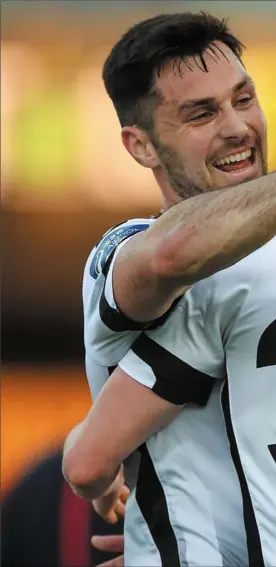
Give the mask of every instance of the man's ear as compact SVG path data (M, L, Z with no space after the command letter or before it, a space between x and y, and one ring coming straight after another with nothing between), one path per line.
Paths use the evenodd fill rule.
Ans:
M147 133L135 126L127 126L122 129L121 135L123 144L132 157L141 165L145 167L153 169L160 165L160 162L153 145Z

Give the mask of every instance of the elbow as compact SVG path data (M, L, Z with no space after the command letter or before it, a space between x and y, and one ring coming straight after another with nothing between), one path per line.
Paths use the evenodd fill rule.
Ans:
M171 277L174 270L174 265L173 256L167 245L165 245L161 248L157 249L155 253L152 258L152 271L155 277L159 280L164 280L167 278Z
M99 496L100 487L108 475L105 467L96 459L89 459L89 462L80 459L78 454L77 456L74 451L71 450L63 456L62 467L63 475L66 481L70 484L74 491L81 496L85 495L87 491L89 491L89 495L92 499Z
M179 266L180 268L179 259L179 255L175 249L169 241L165 243L156 250L151 260L152 271L157 281L161 282L165 282L175 277L179 276ZM182 252L182 276L183 274L183 250Z
M182 285L188 286L197 281L202 263L202 258L199 258L199 254L194 244L188 230L187 229L187 234L180 239L178 234L174 234L167 238L166 242L162 243L155 252L152 259L152 269L155 275L158 280L165 283L173 279L181 281Z
M76 461L74 454L72 456L72 450L70 450L63 454L62 465L62 472L65 479L68 483L72 484L76 484L76 479L79 480L80 471L78 469Z

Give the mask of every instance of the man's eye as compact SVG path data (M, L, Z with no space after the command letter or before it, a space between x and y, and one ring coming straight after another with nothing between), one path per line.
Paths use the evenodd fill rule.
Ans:
M213 115L211 114L213 113L205 111L207 112L204 112L190 119L191 121L195 121L203 119L208 118Z
M240 98L237 102L238 104L245 105L249 104L252 100L253 97L250 95L246 95L248 96L244 96Z

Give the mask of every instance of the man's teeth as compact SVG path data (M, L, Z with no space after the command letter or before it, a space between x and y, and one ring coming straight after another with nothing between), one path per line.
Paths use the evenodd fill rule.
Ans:
M249 150L245 151L245 152L228 155L228 156L221 159L216 162L215 161L215 165L223 165L232 163L242 161L251 157L252 152L250 148Z

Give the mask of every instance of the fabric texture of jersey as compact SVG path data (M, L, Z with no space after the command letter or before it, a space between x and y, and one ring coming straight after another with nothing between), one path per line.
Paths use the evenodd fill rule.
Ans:
M147 324L137 324L120 312L116 304L113 293L113 285L112 281L114 264L118 254L127 241L138 233L148 228L154 223L155 219L136 218L122 223L112 228L106 232L90 253L84 270L83 285L84 332L85 352L85 359L86 373L92 398L95 399L106 382L109 376ZM135 487L140 459L139 453L135 452L124 463L126 481L130 489Z
M142 332L120 364L121 368L136 380L172 402L187 405L175 420L166 428L151 438L141 449L141 463L137 485L127 505L125 562L129 567L203 565L237 565L274 567L276 557L276 277L276 237L263 247L233 266L195 285L182 297L165 323L156 330Z
M113 268L116 257L126 242L136 234L146 229L154 223L154 219L139 219L129 220L109 230L94 248L89 256L84 270L83 287L84 333L86 365L86 371L90 389L93 399L97 396L113 369L124 356L137 336L141 333L146 325L134 323L120 312L114 300L112 278Z

